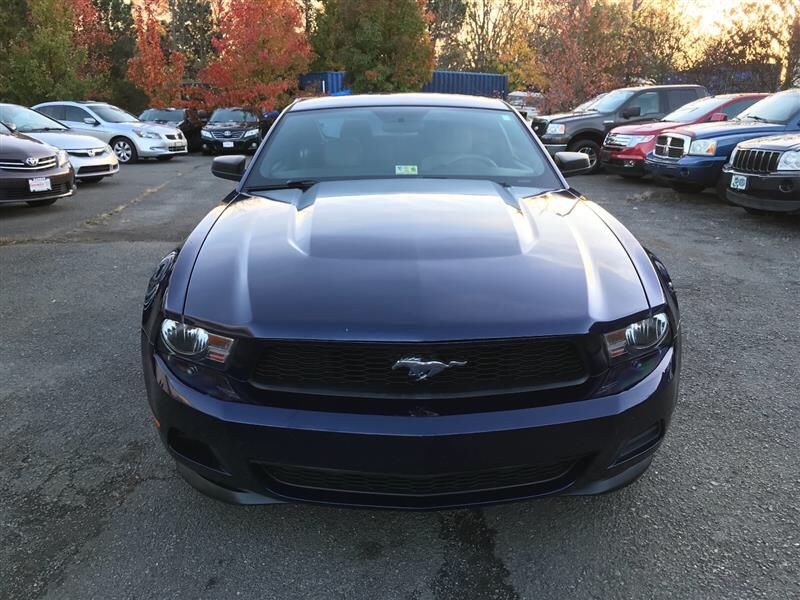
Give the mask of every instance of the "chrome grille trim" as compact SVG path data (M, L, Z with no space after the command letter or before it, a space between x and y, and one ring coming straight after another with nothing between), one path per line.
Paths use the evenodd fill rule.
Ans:
M30 166L23 161L4 161L0 162L0 169L6 170L27 171L36 171L49 169L55 167L57 163L57 158L53 156L39 159L38 165Z
M688 136L672 133L657 136L654 153L658 157L673 159L680 159L688 153L691 140Z

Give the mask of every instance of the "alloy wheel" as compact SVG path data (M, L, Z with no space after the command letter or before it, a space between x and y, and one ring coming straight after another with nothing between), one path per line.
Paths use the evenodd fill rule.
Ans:
M124 140L119 140L114 143L113 149L119 161L123 163L128 163L131 159L133 154L133 150L130 143Z
M577 149L577 153L578 152L586 154L589 158L590 167L593 168L597 165L598 157L596 150L591 146L582 146Z

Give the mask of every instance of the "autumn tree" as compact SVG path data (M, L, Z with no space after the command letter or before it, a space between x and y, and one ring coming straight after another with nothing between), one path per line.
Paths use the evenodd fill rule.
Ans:
M434 52L427 26L428 15L425 0L324 0L322 12L317 16L311 40L318 57L317 63L321 68L343 70L347 72L352 89L357 92L417 91L430 80L433 68Z
M685 68L697 43L696 37L692 35L690 23L682 12L682 6L678 0L634 0L625 36L625 54L623 78L628 82L636 78L662 82L667 75Z
M208 87L207 100L210 105L242 105L273 109L286 101L288 94L297 87L299 74L307 70L310 54L310 48L302 26L301 12L294 0L231 0L221 5L219 33L212 41L216 54L199 75L201 82Z
M185 58L186 77L193 80L200 70L205 67L213 53L212 39L214 34L215 25L212 10L212 4L210 0L168 0L170 18L167 31L171 50L181 53Z
M459 68L463 60L462 47L460 43L459 36L462 29L467 9L467 0L427 0L428 19L427 20L428 32L434 47L437 67L441 69L448 69Z
M164 0L144 0L133 7L136 36L136 55L129 61L128 78L146 93L152 106L159 107L179 104L182 94L185 59L182 53L165 49L162 42L163 26L160 18L165 14L166 6Z

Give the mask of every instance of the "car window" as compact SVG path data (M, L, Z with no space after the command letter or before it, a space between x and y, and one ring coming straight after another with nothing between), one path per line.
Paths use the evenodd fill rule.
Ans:
M65 107L65 121L78 122L83 123L85 118L92 118L90 114L86 111L80 108L69 105Z
M792 117L800 112L800 92L795 91L781 93L775 94L757 102L736 117L739 120L753 120L757 121L779 123L783 124L788 122Z
M177 110L147 109L139 116L139 120L148 121L180 122L184 120L184 116L183 111Z
M57 120L65 120L65 109L64 105L47 105L49 106L44 106L37 109L40 112L48 116Z
M18 131L23 133L28 132L53 130L60 131L66 131L67 127L45 115L25 107L14 105L0 105L0 122L7 123L12 123L16 125Z
M688 123L693 122L719 107L726 100L715 97L704 97L695 100L666 115L662 120L668 122Z
M676 89L674 90L667 90L668 104L673 111L697 99L697 90L693 89Z
M104 121L110 123L122 123L139 122L139 120L133 115L123 110L111 105L103 104L93 104L88 107Z
M598 97L584 109L604 113L613 112L620 108L624 102L630 98L634 94L634 90L624 89L615 90L604 95Z
M551 189L561 187L561 183L541 149L535 144L529 131L516 115L508 111L442 107L385 107L360 107L291 112L286 114L269 138L267 145L258 156L245 185L251 187L275 184L295 179L316 180L419 177L489 179L512 184Z
M659 92L656 90L643 92L626 104L625 109L639 107L640 109L640 116L655 115L661 113L661 101Z
M759 99L757 98L748 98L733 102L718 111L727 115L729 119L732 119L751 106Z

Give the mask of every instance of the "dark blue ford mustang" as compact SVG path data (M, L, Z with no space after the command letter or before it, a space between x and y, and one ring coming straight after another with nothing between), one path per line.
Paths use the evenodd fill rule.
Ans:
M552 161L518 114L501 100L435 95L385 95L315 99L296 102L282 114L246 170L244 156L215 159L214 174L239 181L236 190L206 216L181 247L163 259L149 283L143 316L142 356L149 403L162 438L183 476L200 491L234 503L308 502L413 509L474 505L556 494L597 494L625 486L645 472L665 433L676 401L680 360L680 327L676 299L666 269L612 216L568 187L561 173L586 169L586 157L563 152Z

